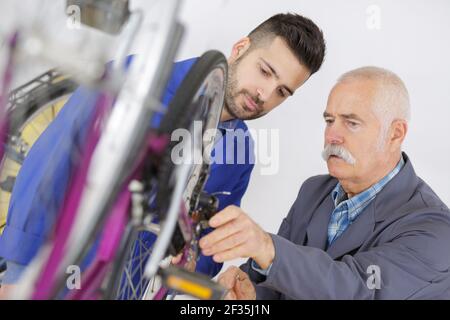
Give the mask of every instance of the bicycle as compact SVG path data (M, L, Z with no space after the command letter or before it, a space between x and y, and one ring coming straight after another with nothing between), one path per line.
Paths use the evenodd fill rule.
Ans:
M10 198L16 177L25 158L33 144L47 127L55 118L67 100L69 95L76 89L76 82L61 73L58 69L50 69L10 92L6 108L8 113L9 125L5 156L1 165L0 180L0 235L5 225Z
M172 36L179 41L181 37L181 27L175 20L180 1L168 1L161 19L164 23L158 32L160 46L153 46L133 63L127 73L116 97L102 92L96 100L95 114L86 139L87 143L82 155L82 161L76 171L57 224L53 241L47 243L27 271L15 296L21 298L59 298L65 290L64 266L81 264L102 230L115 225L115 231L101 238L96 260L86 272L86 278L90 280L88 288L69 295L70 298L96 298L103 283L110 297L120 282L116 266L112 277L107 275L127 222L128 208L132 207L133 214L128 226L121 248L126 250L134 232L143 227L151 231L155 230L151 215L147 213L149 198L156 196L156 216L161 226L150 260L145 267L145 276L152 279L158 272L171 287L205 298L218 298L224 295L223 289L208 280L182 271L171 266L164 269L158 267L167 250L174 255L183 250L185 262L190 245L196 247L199 234L207 224L207 220L214 211L214 198L203 194L202 190L208 174L208 164L178 166L168 161L173 145L168 138L174 128L191 128L192 121L197 119L206 123L206 131L195 134L202 136L210 129L217 128L223 102L227 68L226 59L218 51L204 54L193 68L194 73L189 74L169 108L159 130L149 130L148 121L156 110L160 110L159 99L168 71L167 62L157 68L148 57L157 56L156 61L163 61L162 56L172 61L177 47L167 40ZM187 214L182 199L187 184L186 201L189 205L189 212L196 215ZM104 131L100 131L98 124L110 112ZM214 137L210 137L205 144L210 153ZM154 184L161 181L168 184L161 183L155 193ZM165 296L162 290L156 297ZM185 101L189 101L188 108L184 107ZM144 161L150 155L151 162ZM34 282L36 289L32 294ZM110 110L114 99L114 107ZM172 241L174 231L176 236Z

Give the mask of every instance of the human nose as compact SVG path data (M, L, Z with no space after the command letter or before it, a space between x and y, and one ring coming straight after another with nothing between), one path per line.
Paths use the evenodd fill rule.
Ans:
M267 101L268 97L269 96L265 93L268 92L262 88L258 88L257 91L257 97L260 102L264 102Z
M325 140L326 144L335 144L340 145L338 144L343 144L344 140L343 136L340 132L338 126L333 123L328 125L325 131Z
M260 101L264 102L268 101L273 93L276 92L277 88L277 84L272 81L266 81L266 83L262 83L257 89L257 91L258 97Z

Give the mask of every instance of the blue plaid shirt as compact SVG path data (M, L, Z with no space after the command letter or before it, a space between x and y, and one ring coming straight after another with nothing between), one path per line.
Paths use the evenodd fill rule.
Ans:
M328 228L328 246L330 246L352 223L371 202L387 183L395 177L401 169L405 163L402 156L401 159L395 168L387 175L378 182L363 192L356 195L350 199L347 199L347 195L339 182L336 186L331 194L335 207L331 215L330 222Z

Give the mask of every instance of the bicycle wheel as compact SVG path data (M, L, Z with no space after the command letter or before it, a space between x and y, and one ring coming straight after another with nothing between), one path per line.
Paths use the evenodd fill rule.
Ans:
M56 70L50 70L35 78L29 82L17 88L10 93L8 108L10 122L9 127L8 143L5 155L0 166L0 235L6 223L11 193L18 173L24 160L33 144L57 115L67 100L70 95L76 88L76 83Z
M160 135L170 136L176 129L188 129L192 131L193 121L201 121L203 126L202 139L205 133L217 128L223 104L227 71L227 62L222 53L215 51L211 51L204 54L194 65L182 83L172 101L158 131ZM155 219L149 219L139 225L130 225L122 247L125 252L120 252L111 277L106 297L112 299L142 299L147 292L147 299L154 289L148 287L155 279L151 281L144 276L145 268L149 258L152 255L156 239L159 234L158 229L155 225ZM174 147L179 143L172 141L160 160L156 176L157 183L156 192L149 192L150 196L156 194L156 199L152 203L157 205L153 213L156 218L156 222L166 222L166 213L172 202L180 203L183 199L174 197L175 180L174 178L176 165L171 157ZM175 227L171 241L164 244L161 249L164 255L178 253L186 244L183 234L178 224ZM192 175L201 164L194 164L191 169L190 181L195 184L199 177ZM211 140L206 140L200 147L211 154ZM151 217L151 212L147 212L147 218ZM151 196L146 199L151 202ZM154 224L150 227L148 222Z

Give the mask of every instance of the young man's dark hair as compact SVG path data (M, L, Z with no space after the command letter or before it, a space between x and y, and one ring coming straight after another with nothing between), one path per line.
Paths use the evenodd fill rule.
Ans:
M251 41L252 45L251 49L257 48L270 42L277 36L282 37L295 55L301 64L307 67L310 71L312 75L319 70L323 62L326 48L324 37L322 32L314 22L309 19L298 14L289 13L285 14L277 14L262 23L257 27L248 35Z

